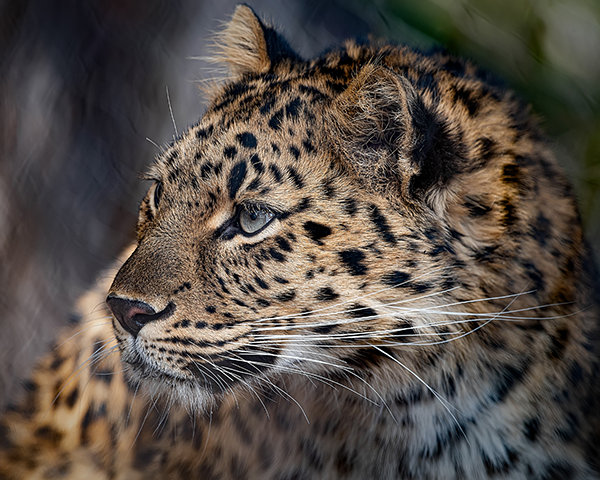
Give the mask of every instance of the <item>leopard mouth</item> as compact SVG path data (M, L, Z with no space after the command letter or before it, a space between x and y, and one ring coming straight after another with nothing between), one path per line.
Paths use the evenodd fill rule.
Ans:
M237 385L246 385L254 383L265 375L274 366L277 356L270 354L257 353L255 349L251 352L244 350L238 350L227 355L209 356L196 361L192 360L182 366L177 370L166 368L158 362L145 360L140 354L124 356L123 360L130 368L130 374L136 383L145 383L160 384L169 387L182 384L206 391L212 394L224 393Z

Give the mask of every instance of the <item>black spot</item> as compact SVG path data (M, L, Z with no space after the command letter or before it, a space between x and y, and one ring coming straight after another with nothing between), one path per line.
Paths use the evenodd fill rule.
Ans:
M366 256L360 251L355 249L344 250L338 253L341 258L341 260L349 270L350 274L355 276L364 275L368 272L368 268L362 263Z
M257 143L256 137L251 133L249 132L243 132L245 133L238 134L236 138L240 145L247 148L251 148L251 149L256 147Z
M196 132L196 137L200 140L206 139L209 135L211 135L213 130L213 126L212 125L206 128L200 129Z
M523 380L528 369L529 365L525 362L520 365L505 365L500 367L497 373L497 378L494 387L494 396L492 397L492 401L497 402L502 402L512 389Z
M236 164L232 169L228 182L228 189L230 198L234 199L246 176L247 170L247 163L243 161Z
M354 216L357 211L357 209L356 200L352 198L347 198L342 201L342 202L344 210L349 216Z
M65 359L57 353L54 357L54 358L50 366L50 370L54 371L58 370L63 363Z
M356 460L355 459L359 456L357 455L348 454L344 448L340 448L336 456L335 461L335 465L337 470L340 475L340 478L349 476L349 474L353 472Z
M459 77L463 77L465 72L465 67L464 62L459 59L455 57L447 57L443 65L443 69Z
M275 240L278 245L280 249L286 252L290 252L293 250L292 249L288 241L282 237L276 237Z
M480 217L485 215L490 212L492 208L477 201L467 196L465 199L464 205L467 209L471 217Z
M203 329L207 327L207 323L203 321L197 321L194 326L195 326L196 329Z
M524 423L524 434L529 441L535 442L537 438L540 431L540 423L539 418L535 417L528 420Z
M565 442L569 442L573 441L576 437L579 430L579 420L576 415L571 412L568 412L565 418L565 423L566 424L555 430L557 435L561 440Z
M159 448L150 446L140 446L140 442L136 446L135 456L134 458L133 467L137 469L142 470L148 466L156 458L160 458L161 451Z
M504 183L508 185L521 186L520 169L518 165L514 164L508 164L503 167L502 172L501 178Z
M175 150L170 153L167 158L166 161L169 165L172 165L175 161L175 160L179 158L179 152Z
M390 244L395 245L396 243L396 239L394 235L391 231L389 224L387 222L387 218L383 215L381 213L377 206L371 205L370 217L377 231L384 241Z
M388 347L380 347L378 348L358 348L353 354L343 358L344 361L351 367L361 369L368 369L379 366L382 362L389 358L386 353L393 356Z
M233 146L229 146L231 147L226 147L223 152L225 157L232 159L236 156L237 152L237 149Z
M294 212L297 213L303 212L311 207L311 201L309 197L304 197L298 205L294 207Z
M251 182L247 185L246 190L249 191L255 191L262 187L260 186L262 185L259 179L257 178ZM250 245L243 247L246 248L251 249L254 245Z
M261 115L265 116L269 114L276 101L276 97L274 96L270 96L265 100L264 104L260 107L259 111Z
M269 285L259 277L255 276L254 279L256 283L260 288L265 289L269 289Z
M331 229L327 226L311 221L307 221L309 222L304 223L303 228L307 231L308 235L312 240L317 241L331 234Z
M454 90L454 97L455 101L459 101L467 107L470 117L476 114L480 107L479 99L477 98L479 94L457 86Z
M273 279L275 281L278 283L283 284L287 284L290 282L286 279L278 276L274 276Z
M297 147L293 146L292 145L289 149L289 152L294 156L295 160L298 160L300 156L300 151Z
M304 183L302 178L298 173L293 167L289 167L287 168L289 175L297 189L301 189L304 187Z
M390 273L385 274L382 278L382 282L387 285L392 286L398 286L404 284L410 280L411 276L409 273L397 270Z
M296 296L296 293L293 289L282 293L275 296L275 299L282 302L285 302L293 300Z
M276 131L280 129L281 123L283 119L283 109L280 109L270 118L269 123L269 127L274 130Z
M191 324L190 320L185 319L181 321L181 327L186 328L190 326Z
M281 173L279 169L276 165L272 164L270 164L269 167L269 169L272 173L276 181L276 182L280 182L282 177Z
M575 472L573 466L565 461L561 462L552 462L546 466L546 470L545 474L541 478L541 480L570 480L574 478Z
M516 213L517 209L516 208L509 198L505 197L499 203L504 210L504 214L502 220L502 225L508 228L512 227L517 221L518 217Z
M326 335L327 334L334 330L337 326L334 322L333 324L328 324L318 325L314 327L311 329L314 333Z
M57 444L62 440L63 434L57 430L49 426L43 426L36 429L34 435L53 444Z
M284 262L286 261L286 257L279 251L273 248L270 248L268 252L271 258L279 262Z
M542 273L537 269L533 263L527 262L523 262L523 265L525 268L528 276L532 281L534 289L538 292L542 292L545 287L545 282Z
M110 384L114 375L114 372L106 368L101 367L97 367L94 372L94 376L99 380L107 384Z
M213 306L207 306L205 309L208 313L212 314L216 312L216 308Z
M219 277L217 279L220 285L222 290L225 294L229 294L230 293L226 286L224 280Z
M73 408L79 396L79 390L76 386L71 393L67 396L65 400L65 404L70 408Z
M261 307L267 307L271 305L271 303L265 299L259 298L256 300L256 304Z
M286 111L285 112L287 117L292 119L297 117L302 103L301 98L297 97L291 101L286 107Z
M200 175L202 179L207 179L209 175L213 168L213 164L209 162L205 163L201 167Z
M507 474L514 465L514 464L518 462L518 454L512 450L506 447L507 459L501 458L503 459L497 458L493 460L488 457L483 451L479 451L482 458L487 475L490 477L501 474Z
M551 343L550 348L548 354L549 358L560 360L569 341L570 334L568 328L561 328L557 330L556 335L551 335Z
M250 161L251 164L255 171L259 174L263 172L264 168L262 163L259 157L256 153L251 156Z
M480 137L476 142L476 147L477 145L479 155L482 160L485 161L481 163L485 163L495 155L496 147L496 142L490 138L484 137Z
M576 388L583 379L583 371L581 366L578 361L575 360L572 365L569 371L568 377L571 383Z
M532 237L536 240L541 247L546 247L547 241L551 234L551 222L541 213L540 213L530 229Z
M338 298L339 298L339 294L334 291L331 287L330 288L329 286L318 289L315 298L320 301L332 301Z
M324 192L326 197L330 199L334 197L336 192L336 191L333 185L334 180L332 179L327 179L323 181L323 190Z
M233 301L233 302L239 306L243 307L247 307L249 306L242 301L234 298Z
M374 317L378 314L376 311L369 307L364 306L360 304L354 304L346 311L351 317L356 318Z
M434 288L434 286L430 283L423 282L421 283L411 283L406 286L410 288L416 293L419 294L424 293Z
M306 152L311 153L315 150L315 148L309 139L307 139L303 141L302 144Z

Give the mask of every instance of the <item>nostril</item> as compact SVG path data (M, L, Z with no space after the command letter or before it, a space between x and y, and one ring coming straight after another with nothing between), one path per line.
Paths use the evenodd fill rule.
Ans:
M115 296L109 295L106 301L108 306L115 318L124 329L132 335L136 336L143 326L152 321L167 317L171 315L175 308L174 303L169 303L165 309L157 313L151 306L141 301L127 299Z

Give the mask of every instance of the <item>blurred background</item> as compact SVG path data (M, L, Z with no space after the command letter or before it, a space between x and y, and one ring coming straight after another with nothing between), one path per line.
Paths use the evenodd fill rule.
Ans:
M0 0L0 408L18 396L22 380L69 319L69 312L76 299L114 259L133 236L138 204L147 186L138 178L159 151L153 144L163 145L172 139L174 132L167 99L167 89L179 132L197 120L204 110L204 99L196 83L223 74L197 58L207 54L212 32L219 30L239 2L231 0ZM258 13L278 27L305 59L345 38L373 34L426 49L441 45L455 54L469 58L500 77L529 101L555 144L556 154L576 187L589 240L600 252L600 2L596 0L247 0Z

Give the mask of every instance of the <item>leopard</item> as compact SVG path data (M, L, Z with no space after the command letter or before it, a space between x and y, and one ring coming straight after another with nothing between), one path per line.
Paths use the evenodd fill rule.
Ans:
M167 145L144 177L152 183L140 206L136 242L76 305L77 318L26 382L27 395L4 414L0 436L0 479L501 479L600 479L600 335L597 272L582 230L576 199L538 120L519 96L474 64L438 49L426 52L376 39L349 40L311 60L304 60L275 28L265 22L247 5L240 5L215 41L214 58L228 67L228 78L209 87L211 100L202 118Z

